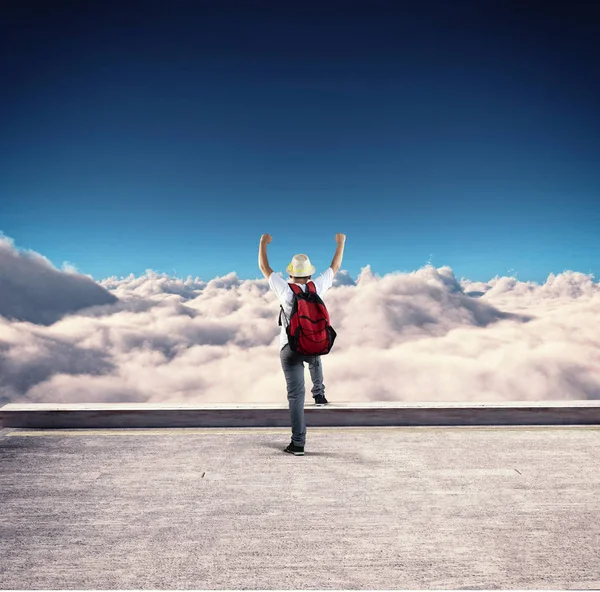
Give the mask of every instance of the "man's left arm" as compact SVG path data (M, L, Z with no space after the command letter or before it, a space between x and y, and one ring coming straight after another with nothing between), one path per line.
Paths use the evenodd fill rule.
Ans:
M273 271L269 266L266 248L268 244L272 241L272 237L268 234L263 234L260 240L259 253L258 264L259 262L259 267L266 279L268 280Z

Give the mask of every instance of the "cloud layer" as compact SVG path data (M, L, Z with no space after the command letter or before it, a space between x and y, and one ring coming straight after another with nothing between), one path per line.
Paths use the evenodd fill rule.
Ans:
M65 315L93 305L113 303L117 300L115 296L88 277L71 270L60 272L46 258L35 252L22 252L17 250L10 239L0 235L0 315L10 319L23 320L41 324L51 324Z
M8 402L166 402L178 403L227 402L287 402L285 382L279 359L277 322L279 306L265 279L242 280L233 273L207 281L177 278L149 271L141 277L109 278L97 284L87 276L57 269L37 253L19 253L8 239L0 242L0 406ZM571 271L550 275L543 285L498 276L486 283L457 280L450 267L435 268L428 265L416 271L376 276L367 265L356 280L341 270L325 300L338 336L332 352L322 358L327 398L333 402L393 400L420 401L470 401L600 399L600 287L590 276ZM306 390L310 397L310 376L306 369Z

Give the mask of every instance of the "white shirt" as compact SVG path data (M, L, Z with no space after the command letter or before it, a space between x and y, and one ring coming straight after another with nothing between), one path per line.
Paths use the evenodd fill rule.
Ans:
M285 313L281 315L282 325L280 335L280 351L288 342L286 328L291 314L294 294L290 286L292 282L288 282L279 275L273 272L270 276L268 281L270 288L274 291L283 307ZM330 267L316 278L309 281L313 281L318 295L322 298L327 291L333 284L334 274L333 269ZM306 284L300 284L296 283L305 293L307 289Z

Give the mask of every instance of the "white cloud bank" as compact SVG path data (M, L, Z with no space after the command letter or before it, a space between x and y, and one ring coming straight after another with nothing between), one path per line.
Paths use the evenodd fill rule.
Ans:
M180 279L149 271L141 277L109 278L98 284L72 270L59 271L40 255L19 253L8 239L0 240L0 406L8 402L162 402L182 403L221 402L287 402L284 376L279 362L278 302L264 279L241 280L233 273L206 282L196 278ZM325 298L338 337L331 353L322 357L326 395L331 402L394 400L417 401L470 401L600 399L600 285L587 275L571 271L549 276L543 286L509 277L495 278L486 283L456 280L450 267L435 268L429 265L411 273L393 273L378 278L367 265L355 281L342 270ZM310 398L310 375L306 369L306 392Z

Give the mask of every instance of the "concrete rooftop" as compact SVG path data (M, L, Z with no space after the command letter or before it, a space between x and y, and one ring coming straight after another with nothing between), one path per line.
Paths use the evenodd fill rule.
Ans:
M304 458L282 453L290 438L290 428L179 428L41 429L6 427L0 430L0 588L5 589L447 589L600 589L600 426L440 427L309 427Z

